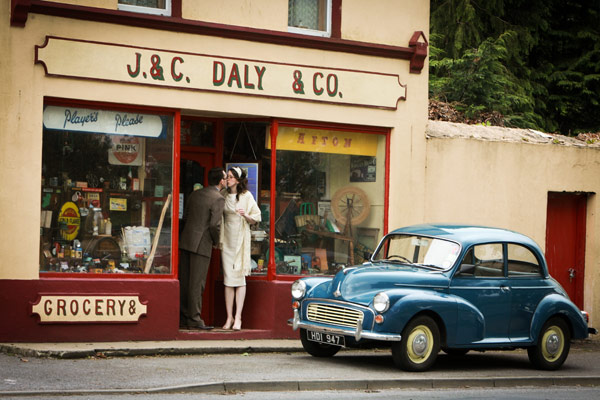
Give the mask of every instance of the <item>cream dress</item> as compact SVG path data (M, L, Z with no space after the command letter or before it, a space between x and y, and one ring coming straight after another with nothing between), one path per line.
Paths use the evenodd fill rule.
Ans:
M247 191L239 195L239 201L236 200L236 194L226 194L225 199L223 229L221 229L222 257L222 262L224 278L224 285L230 287L246 286L245 276L249 275L251 270L251 256L250 249L251 242L250 227L246 219L237 212L238 209L244 209L245 214L257 222L261 222L261 213L259 208L251 193Z

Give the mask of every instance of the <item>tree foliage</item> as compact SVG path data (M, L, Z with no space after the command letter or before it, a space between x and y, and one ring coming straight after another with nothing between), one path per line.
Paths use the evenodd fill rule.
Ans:
M430 99L453 103L470 118L482 113L491 112L501 113L507 126L539 129L544 131L576 134L581 131L600 131L600 32L598 25L600 14L600 0L431 0L430 70Z

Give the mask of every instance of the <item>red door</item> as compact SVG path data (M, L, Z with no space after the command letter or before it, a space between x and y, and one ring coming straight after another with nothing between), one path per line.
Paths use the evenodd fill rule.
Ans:
M585 261L586 211L587 196L583 194L550 192L548 196L546 242L546 258L550 274L560 283L567 292L572 301L582 310L583 304L583 292Z
M183 205L187 199L187 197L194 189L194 185L199 183L205 187L208 183L208 172L214 167L222 165L222 124L218 122L182 117L180 169L180 192L183 196ZM201 317L208 325L214 324L214 311L215 297L223 294L215 292L215 280L220 276L220 252L214 248L204 290ZM180 223L180 231L182 226Z

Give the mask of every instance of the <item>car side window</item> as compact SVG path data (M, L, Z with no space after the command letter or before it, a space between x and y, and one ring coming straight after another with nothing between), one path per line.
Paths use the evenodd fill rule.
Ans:
M536 257L532 251L526 247L515 244L507 244L508 266L508 275L512 277L541 276L541 267Z
M465 255L459 268L459 273L461 277L469 277L469 276L477 278L498 277L504 277L504 272L503 249L501 243L492 243L490 244L477 245L469 249Z

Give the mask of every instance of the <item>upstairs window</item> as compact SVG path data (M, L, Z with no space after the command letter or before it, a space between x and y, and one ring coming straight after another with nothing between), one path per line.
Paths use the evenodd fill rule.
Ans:
M332 5L331 0L288 0L288 31L294 33L298 33L317 36L331 37L331 25Z
M120 10L127 11L150 14L166 16L171 16L171 0L118 0L118 9Z

